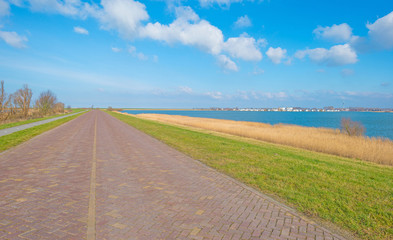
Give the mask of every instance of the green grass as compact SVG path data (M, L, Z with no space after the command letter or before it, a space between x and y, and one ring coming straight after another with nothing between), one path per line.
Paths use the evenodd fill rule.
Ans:
M3 129L14 127L22 125L39 121L53 118L61 116L63 116L63 114L59 115L54 115L46 117L31 119L26 120L22 121L15 122L3 124L0 125L0 130ZM70 114L78 112L83 111L83 109L72 109L72 112L68 114Z
M10 148L18 145L44 132L54 128L73 119L74 119L84 113L82 113L67 117L44 124L23 130L7 135L0 137L0 152L1 152Z
M314 218L327 221L364 239L393 239L393 168L355 160L278 145L233 137L226 137L195 130L168 125L111 112L107 112L113 116L160 140L186 154L214 168L272 196L295 208L299 211Z

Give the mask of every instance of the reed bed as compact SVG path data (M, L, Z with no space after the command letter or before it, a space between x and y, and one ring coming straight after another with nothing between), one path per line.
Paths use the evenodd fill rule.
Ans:
M308 150L363 160L386 165L393 165L393 143L390 139L350 136L342 133L337 129L320 128L281 124L273 125L263 123L239 121L191 117L174 115L156 114L137 114L140 118L193 127L254 139L291 146Z

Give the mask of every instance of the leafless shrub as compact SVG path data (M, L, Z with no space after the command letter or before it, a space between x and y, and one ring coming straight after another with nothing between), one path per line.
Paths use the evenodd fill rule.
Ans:
M17 90L14 94L14 101L16 106L20 111L21 112L23 117L26 118L28 117L29 110L30 108L30 104L32 96L32 91L28 86L26 83L21 89Z
M55 113L64 113L64 103L59 102L55 104L53 110Z
M38 109L41 115L44 116L48 114L53 112L54 107L57 101L57 98L55 94L49 90L46 91L41 93L36 101L35 105Z
M109 111L113 111L113 108L110 106L108 106L107 110Z
M350 136L363 136L365 132L365 128L364 127L360 122L353 121L349 118L342 118L341 121L341 132L342 132Z
M7 94L5 93L4 86L4 82L2 79L0 89L0 119L2 122L5 118L7 114L6 110L7 106Z

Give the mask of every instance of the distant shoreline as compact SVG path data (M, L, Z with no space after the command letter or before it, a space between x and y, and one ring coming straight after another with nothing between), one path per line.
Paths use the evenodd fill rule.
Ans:
M393 113L393 111L345 111L259 111L235 110L226 110L206 109L185 109L165 108L119 108L123 111L129 110L134 111L182 111L225 111L229 112L233 111L240 112L295 112L293 113L300 112L322 112L329 113L348 112L361 112L380 113Z

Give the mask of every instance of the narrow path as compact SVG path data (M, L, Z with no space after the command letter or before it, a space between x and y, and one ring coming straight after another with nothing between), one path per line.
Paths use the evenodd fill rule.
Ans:
M92 111L0 155L0 239L170 239L344 239L315 224L298 216L295 212L266 198L262 195L184 155L151 137L138 131L103 112Z
M16 132L33 127L41 125L47 123L57 120L67 117L77 114L78 114L82 112L78 112L76 113L68 114L61 116L53 118L35 122L21 125L9 128L3 129L0 130L0 137L6 135Z

